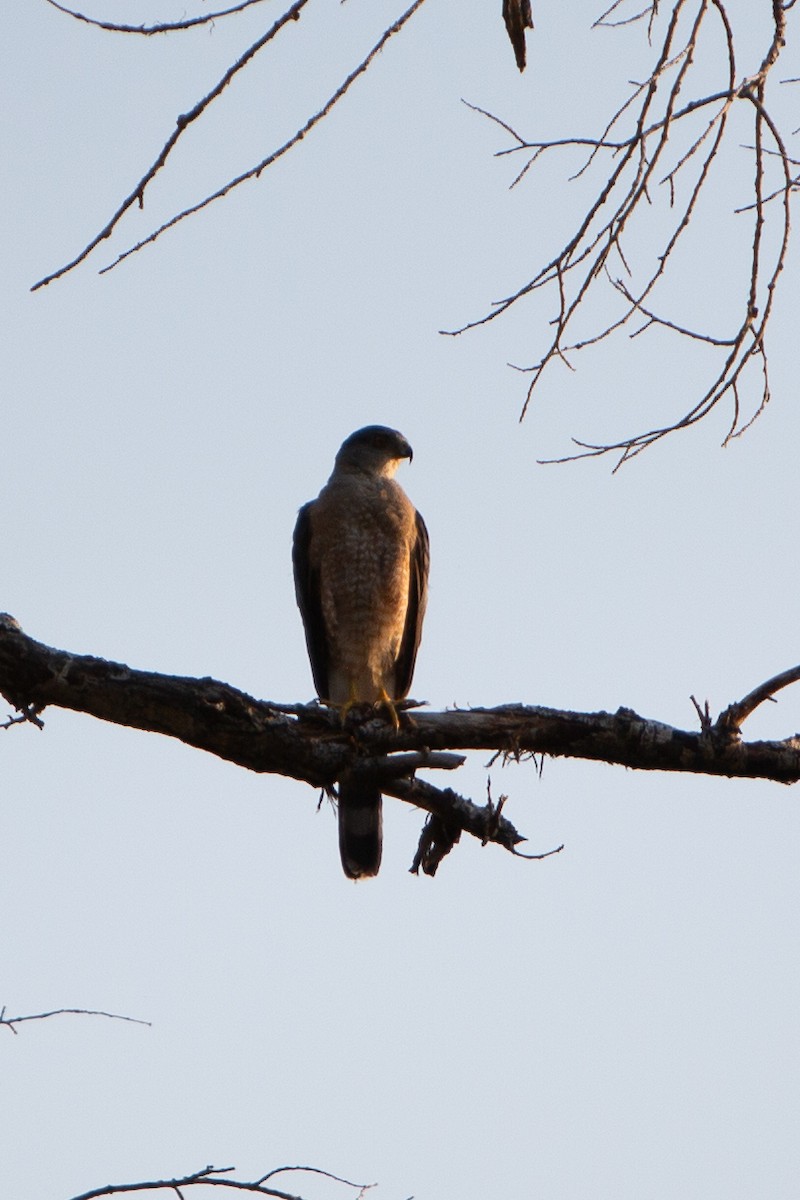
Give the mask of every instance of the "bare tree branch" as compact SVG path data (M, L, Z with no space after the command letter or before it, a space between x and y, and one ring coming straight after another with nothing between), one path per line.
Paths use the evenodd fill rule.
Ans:
M15 716L9 716L5 722L0 723L0 729L5 730L15 725L25 723L30 723L36 726L40 729L44 729L44 723L32 709L29 708L21 710L19 715Z
M724 442L741 435L765 408L770 396L766 335L790 241L790 199L800 184L782 132L768 104L767 87L786 44L787 14L794 4L772 0L769 38L755 73L742 76L737 70L734 27L725 0L673 0L670 5L613 0L592 24L602 37L618 27L640 25L655 53L649 73L602 123L601 133L533 141L478 105L469 106L495 122L514 142L497 154L525 157L511 187L519 185L546 156L549 162L559 150L586 148L585 160L569 181L600 171L600 179L573 232L551 259L480 317L442 332L454 336L497 319L538 292L553 297L549 328L533 364L515 367L530 376L520 417L525 416L536 389L554 362L575 370L575 356L622 333L634 338L657 330L703 348L711 365L700 394L683 414L641 432L612 441L574 440L575 452L542 461L561 462L612 454L620 465L669 434L694 426L726 400L732 413ZM699 329L671 314L660 300L666 279L675 280L677 251L718 173L723 150L731 144L730 115L747 105L751 109L753 132L751 201L732 205L731 212L754 214L750 250L739 251L747 278L739 297L740 310L728 330ZM201 118L234 77L291 21L297 21L307 0L297 0L254 42L202 99L183 115L146 172L103 227L72 260L35 283L33 291L71 272L109 238L133 205L143 206L146 189L163 167L187 126ZM425 1L417 0L385 31L367 55L292 136L251 167L177 213L103 267L102 274L160 238L168 230L264 172L297 145L333 108ZM261 0L244 0L204 15L149 26L102 21L54 0L47 3L74 19L115 32L149 35L184 29L240 13ZM525 65L525 29L532 28L531 0L503 0L503 14L520 69ZM638 248L653 228L661 244L649 257ZM718 49L722 56L721 86L707 87ZM594 298L609 285L617 303L594 308ZM592 325L584 331L578 320L588 314ZM684 296L690 284L678 282Z
M774 698L775 692L800 680L800 665L779 674L759 685L741 700L730 705L720 716L718 722L720 726L729 728L735 735L739 734L743 722L763 703Z
M91 1010L80 1008L62 1008L45 1012L14 1017L6 1017L6 1008L4 1005L0 1011L0 1026L8 1028L15 1036L18 1032L15 1026L23 1022L41 1020L60 1015L81 1015L98 1016L142 1025L151 1026L151 1022L120 1014L113 1013L101 1010Z
M177 22L163 23L148 26L142 25L137 26L104 21L90 17L78 11L58 3L54 0L45 0L51 7L81 22L106 31L149 36L157 34L186 30L201 25L210 23L238 13L256 4L265 2L265 0L244 0L231 7L191 18L185 18Z
M378 780L382 791L434 816L415 859L415 866L436 865L463 833L514 852L525 839L490 798L485 806L416 778L417 769L454 769L461 761L449 751L490 750L516 761L538 755L580 758L639 769L766 779L789 784L800 780L800 734L775 741L743 742L739 732L743 720L770 693L800 678L800 667L773 678L724 711L717 721L701 721L700 731L681 730L621 707L615 712L582 713L515 704L490 708L404 714L399 730L369 706L354 707L343 726L338 714L317 704L287 705L257 700L223 682L136 671L124 665L53 649L27 636L13 618L0 615L0 692L13 707L38 714L49 706L65 708L129 727L165 734L255 772L282 774L334 794L335 784L344 775L358 773Z
M616 0L593 22L593 28L607 27L614 28L634 24L648 17L648 38L652 31L652 25L657 14L658 6L658 0L654 0L644 8L627 17L620 17L613 20L609 19L620 9L624 7L626 0Z
M167 140L151 166L104 227L73 260L38 281L30 290L35 291L62 277L86 259L100 243L110 237L124 215L136 203L143 207L145 189L161 169L176 143L188 125L198 119L221 93L236 73L240 70L291 21L297 21L308 0L296 0L291 6L273 25L270 30L248 48L209 93L188 112L178 118L176 128ZM220 199L249 179L256 178L297 144L326 117L359 77L364 74L392 36L400 31L426 0L414 0L413 4L384 32L367 55L334 92L320 110L311 116L288 141L265 157L260 163L226 183L223 187L177 214L105 267L101 273L112 269L132 254L155 241L165 232L183 220Z
M238 1180L230 1177L235 1167L219 1168L211 1165L183 1177L119 1184L108 1184L82 1193L71 1200L98 1200L102 1197L165 1190L181 1195L181 1189L192 1187L216 1187L232 1191L241 1191L259 1195L273 1197L277 1200L304 1200L299 1196L267 1185L267 1181L279 1174L293 1172L318 1175L357 1191L359 1200L375 1185L354 1183L332 1173L313 1167L281 1167L268 1172L259 1179L251 1181Z
M109 238L125 213L136 203L142 208L146 188L162 168L177 142L189 125L200 117L219 96L237 73L241 70L291 21L297 21L308 0L295 0L288 10L279 17L265 34L250 46L228 70L211 90L186 113L177 118L176 127L165 143L157 157L129 195L123 201L105 226L84 248L76 257L64 266L44 277L31 288L32 292L45 286L69 272L86 259L101 242Z
M360 1184L317 1167L301 1165L275 1167L258 1179L259 1185L280 1174L293 1173L298 1173L318 1175L351 1188L356 1188L364 1193L376 1187L377 1183L365 1184Z

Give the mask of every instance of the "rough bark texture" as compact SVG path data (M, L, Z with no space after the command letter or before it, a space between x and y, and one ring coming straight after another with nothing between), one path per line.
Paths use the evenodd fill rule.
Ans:
M379 714L353 712L343 728L337 714L317 705L283 705L255 699L222 682L138 671L121 664L56 650L27 636L12 617L0 614L0 694L26 719L34 720L48 706L72 709L110 722L170 736L256 772L277 773L329 790L346 770L380 782L381 791L428 811L437 822L428 831L420 865L432 874L439 862L433 844L446 854L462 831L512 850L523 838L491 802L481 807L449 790L413 778L417 768L454 769L464 760L450 750L495 751L513 758L534 754L583 758L639 769L708 774L740 778L762 778L790 784L800 779L800 735L769 742L742 742L737 722L776 689L800 678L800 667L784 672L727 709L715 723L706 714L698 731L681 730L621 708L614 712L579 713L513 703L494 708L406 714L398 732Z

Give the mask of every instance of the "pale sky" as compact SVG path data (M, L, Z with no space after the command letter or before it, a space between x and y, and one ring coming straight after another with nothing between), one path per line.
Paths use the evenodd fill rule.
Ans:
M144 203L87 265L35 295L29 286L78 252L136 184L175 122L281 10L268 2L240 18L169 39L122 37L80 25L38 0L25 0L4 23L2 226L4 516L0 606L41 642L166 673L216 677L266 700L307 701L314 692L291 580L290 541L297 508L321 489L343 437L367 422L401 428L416 453L399 478L430 527L432 591L412 694L438 708L520 701L586 711L625 707L694 730L693 694L715 713L797 659L796 258L781 277L771 348L772 404L751 432L722 451L729 409L611 474L611 460L545 468L535 460L570 452L570 438L613 439L688 409L709 375L706 359L666 335L618 340L551 372L522 425L525 377L507 367L537 358L552 310L539 301L463 338L440 337L529 279L575 225L583 183L563 185L580 160L557 159L509 193L519 163L492 156L510 140L460 102L481 104L534 138L598 131L649 61L643 30L589 30L604 3L535 3L527 72L517 73L499 5L430 0L331 116L278 165L105 276L96 271L163 220L256 162L303 124L403 8L381 0L317 0L186 136ZM375 882L350 885L339 867L334 813L306 785L249 773L173 741L50 709L42 732L19 726L0 735L2 798L0 1001L12 1015L83 1006L150 1020L151 1027L67 1015L0 1033L0 1194L19 1200L65 1200L93 1187L234 1165L243 1180L298 1162L378 1185L378 1200L527 1200L791 1200L799 1191L798 796L777 784L643 773L567 760L502 768L476 753L448 784L482 802L490 782L534 852L566 844L561 855L533 864L465 838L432 880L408 874L424 816L387 800L383 870ZM751 168L744 122L718 174L719 213L705 204L682 264L691 320L724 332L735 318ZM784 738L800 728L798 688L748 721L747 737ZM91 13L132 23L179 17L208 7L98 0ZM740 76L757 69L767 38L746 0L728 6L740 39ZM315 1200L354 1195L339 1184L287 1176L282 1186ZM800 125L783 88L787 131ZM677 282L662 297L680 315Z

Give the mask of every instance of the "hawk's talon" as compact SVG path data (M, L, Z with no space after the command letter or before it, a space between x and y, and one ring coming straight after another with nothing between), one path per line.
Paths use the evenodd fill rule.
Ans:
M388 694L385 689L381 689L381 694L379 698L375 703L375 708L385 707L388 711L390 719L395 731L399 731L400 727L400 720L395 702Z
M403 702L395 702L384 689L381 689L381 694L370 706L368 702L352 696L342 703L326 700L322 701L326 706L337 711L342 725L345 725L350 714L354 709L370 707L374 710L386 709L392 725L397 732L400 728L400 721L398 706Z

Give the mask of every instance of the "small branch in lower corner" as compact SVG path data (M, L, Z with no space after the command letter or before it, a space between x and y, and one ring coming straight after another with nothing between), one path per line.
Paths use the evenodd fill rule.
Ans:
M19 715L15 716L9 716L6 721L0 724L0 729L7 729L15 725L29 723L33 724L40 729L44 729L44 722L38 715L34 705L30 705L20 711Z
M35 1014L31 1014L15 1017L7 1017L5 1005L0 1010L0 1025L9 1028L15 1035L19 1032L15 1027L19 1024L27 1021L42 1020L59 1015L81 1015L96 1016L143 1025L150 1027L152 1022L121 1014L113 1013L102 1010L90 1010L79 1008L63 1008Z

